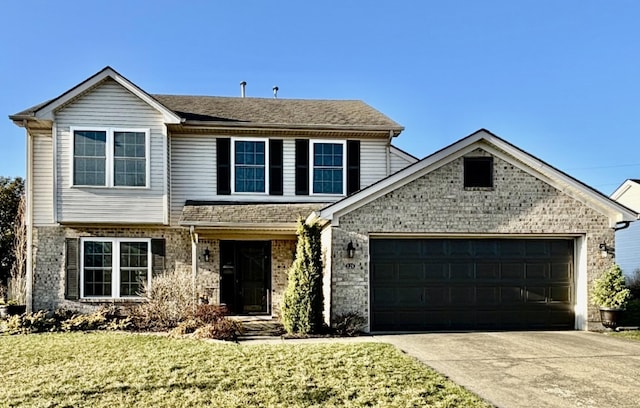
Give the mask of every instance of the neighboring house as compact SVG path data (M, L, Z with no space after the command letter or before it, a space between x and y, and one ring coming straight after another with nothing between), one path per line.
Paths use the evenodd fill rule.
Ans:
M633 223L627 228L616 230L616 240L615 255L616 261L621 267L627 276L632 276L636 270L640 271L640 223ZM619 187L614 192L610 197L614 200L636 212L640 212L640 179L628 179Z
M600 257L600 243L613 244L615 227L637 219L636 213L483 129L419 161L390 144L404 128L363 102L151 95L108 67L60 96L10 117L18 125L26 128L28 153L29 293L33 308L91 308L104 303L137 301L141 282L153 283L153 276L164 270L176 270L193 275L197 294L227 305L233 313L277 316L294 252L296 220L300 217L322 224L325 306L325 318L331 323L342 313L357 312L367 317L369 330L544 329L598 328L597 309L588 305L588 285L613 259Z

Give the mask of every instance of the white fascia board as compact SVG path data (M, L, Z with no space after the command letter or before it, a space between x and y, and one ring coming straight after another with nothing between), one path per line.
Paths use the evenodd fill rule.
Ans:
M494 135L482 129L464 138L386 178L370 186L351 196L337 202L319 211L319 218L332 222L335 226L339 225L339 216L358 208L470 152L477 148L481 148L513 164L530 174L548 183L563 192L591 207L595 207L609 217L613 225L617 222L638 220L638 214L600 194L583 184ZM524 164L520 166L517 160Z
M396 155L411 163L415 163L416 162L420 160L418 158L403 150L393 145L390 145L390 149L391 153Z
M79 95L87 91L109 77L115 81L163 115L163 120L168 124L177 124L181 123L181 118L173 112L165 107L136 85L108 66L101 71L59 96L40 108L35 113L35 118L43 120L54 120L54 116L55 110Z
M595 207L603 211L617 222L630 221L638 220L638 214L613 200L601 194L589 187L573 178L497 137L492 135L488 135L485 138L488 143L505 152L510 156L515 158L527 166L518 166L523 170L534 176L539 178L563 192L591 207ZM508 156L499 155L504 159L517 166L519 163L509 160ZM486 146L489 152L499 154L489 146ZM578 199L581 195L586 201Z

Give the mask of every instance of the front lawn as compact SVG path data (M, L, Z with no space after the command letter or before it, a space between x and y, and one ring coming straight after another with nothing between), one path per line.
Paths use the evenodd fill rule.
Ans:
M0 336L0 361L2 365L0 387L0 406L80 406L103 407L121 406L152 407L194 407L201 406L234 407L266 406L298 407L307 406L488 407L483 401L389 345L376 343L340 344L305 344L263 345L227 344L144 335L105 332L77 333Z
M620 337L625 338L633 340L640 341L640 331L635 330L633 331L612 332L608 334L618 337Z

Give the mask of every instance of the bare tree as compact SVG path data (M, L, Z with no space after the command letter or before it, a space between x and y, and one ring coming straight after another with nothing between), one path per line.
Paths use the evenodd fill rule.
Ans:
M21 305L26 305L26 266L27 244L26 209L26 200L24 194L20 198L17 215L14 226L14 245L13 249L15 259L11 269L8 285L8 294L9 300Z

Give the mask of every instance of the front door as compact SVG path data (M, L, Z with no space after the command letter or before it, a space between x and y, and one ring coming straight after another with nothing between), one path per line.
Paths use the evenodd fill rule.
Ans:
M270 241L220 241L221 276L220 289L221 303L225 304L231 313L242 314L266 314L270 312L270 299L271 279L270 260L271 248Z

